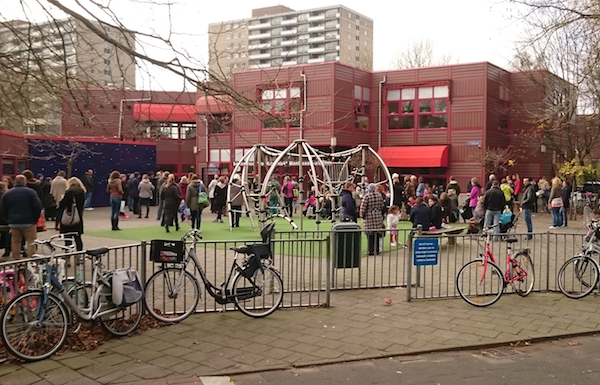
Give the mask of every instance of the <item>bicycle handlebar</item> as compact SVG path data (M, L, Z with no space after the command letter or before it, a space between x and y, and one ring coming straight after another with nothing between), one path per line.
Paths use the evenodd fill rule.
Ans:
M74 243L70 245L64 245L58 244L53 241L58 240L74 240L71 238L79 234L75 232L71 232L69 233L65 233L57 234L52 236L48 239L44 240L36 239L33 243L37 245L48 246L53 252L56 248L71 252L75 250L76 246Z

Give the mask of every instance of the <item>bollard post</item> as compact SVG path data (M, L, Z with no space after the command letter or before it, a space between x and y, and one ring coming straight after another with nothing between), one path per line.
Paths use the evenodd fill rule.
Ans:
M547 232L546 253L546 291L549 291L550 273L550 232Z
M410 229L408 236L407 242L408 246L408 256L406 259L406 277L407 299L406 297L407 302L411 302L412 280L412 265L413 241L413 237L414 231Z
M420 287L420 286L421 266L420 266L416 268L416 287ZM417 238L421 237L422 236L422 232L423 230L422 225L418 225L417 228ZM411 252L411 258L413 257Z
M147 258L148 260L147 251L147 242L144 240L142 240L140 245L141 249L141 261L140 266L141 270L140 277L141 278L144 291L146 290L145 285L147 281ZM142 306L142 314L145 314L146 312L145 306Z
M326 275L326 292L325 307L328 308L330 307L330 303L331 279L333 269L332 268L333 259L331 256L331 236L327 234L326 241L326 270L327 268Z

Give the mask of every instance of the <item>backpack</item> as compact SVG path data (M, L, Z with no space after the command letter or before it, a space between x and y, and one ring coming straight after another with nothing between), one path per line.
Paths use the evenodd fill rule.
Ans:
M203 192L200 184L198 187L198 201L199 209L202 210L207 207L209 206L209 200L208 195L204 192Z
M119 307L125 307L130 306L142 300L144 293L139 276L136 270L132 268L115 269L112 273L112 302Z

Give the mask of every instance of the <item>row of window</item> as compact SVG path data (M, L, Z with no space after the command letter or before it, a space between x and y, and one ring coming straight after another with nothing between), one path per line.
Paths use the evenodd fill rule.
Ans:
M448 128L449 88L447 84L438 84L418 87L411 86L407 87L388 88L385 93L385 113L388 130L437 129ZM300 117L303 107L302 89L299 85L294 84L285 88L261 89L258 96L261 104L261 120L263 129L278 129L299 127ZM355 85L354 90L354 111L355 129L368 131L371 111L371 88ZM220 133L231 132L231 117L228 113L214 116L209 124L211 133ZM500 117L499 128L504 129L508 127L508 118Z

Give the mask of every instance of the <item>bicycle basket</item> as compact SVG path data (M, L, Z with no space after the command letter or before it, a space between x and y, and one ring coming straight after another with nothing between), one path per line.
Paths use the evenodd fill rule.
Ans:
M184 255L184 241L160 240L151 240L150 260L157 263L182 263Z

